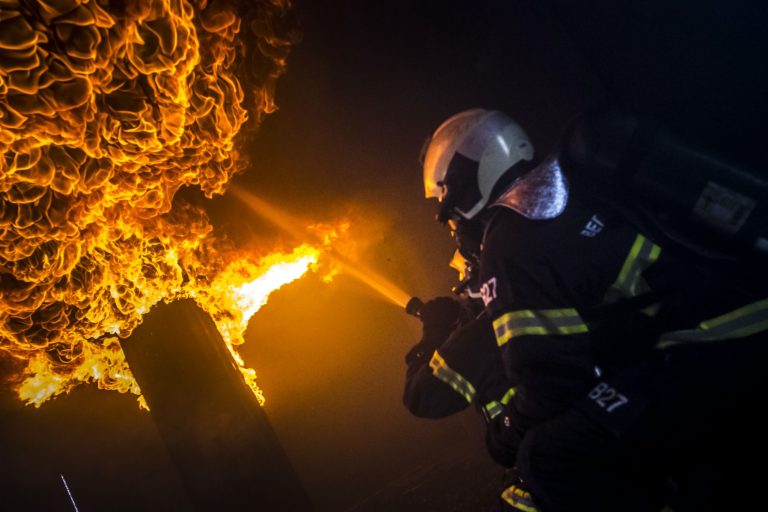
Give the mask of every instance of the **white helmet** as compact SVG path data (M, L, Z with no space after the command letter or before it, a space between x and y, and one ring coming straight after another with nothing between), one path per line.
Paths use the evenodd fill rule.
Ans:
M448 214L454 211L466 219L473 219L488 203L495 185L508 170L521 161L532 162L534 150L528 136L520 126L502 112L482 109L472 109L456 114L441 124L428 142L424 156L424 180L426 198L437 197L443 204L440 221L445 221Z

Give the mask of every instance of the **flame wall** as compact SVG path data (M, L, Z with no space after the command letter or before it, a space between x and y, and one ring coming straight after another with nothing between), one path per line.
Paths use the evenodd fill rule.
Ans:
M152 304L184 295L190 282L205 283L226 261L204 212L173 199L180 187L198 186L207 197L221 193L232 176L243 169L238 133L251 112L255 122L275 108L272 100L275 80L282 72L292 36L279 34L287 25L288 1L224 2L173 0L44 0L37 2L2 0L0 4L0 279L0 350L17 361L19 392L28 401L38 403L80 381L97 381L101 387L138 391L115 338L128 336Z

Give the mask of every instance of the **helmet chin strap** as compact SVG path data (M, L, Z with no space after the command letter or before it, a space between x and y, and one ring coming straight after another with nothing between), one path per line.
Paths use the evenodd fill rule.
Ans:
M435 219L442 224L447 224L452 217L459 215L455 210L457 203L457 186L446 183L440 182L440 184L445 192L439 203L439 209Z

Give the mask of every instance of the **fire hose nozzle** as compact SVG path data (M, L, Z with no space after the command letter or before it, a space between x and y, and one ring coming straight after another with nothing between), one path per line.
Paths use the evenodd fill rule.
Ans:
M424 304L419 298L414 296L407 303L405 307L406 313L413 316L420 317L420 313L422 308Z
M473 276L468 276L465 278L456 285L451 288L452 294L459 295L466 290L470 283Z

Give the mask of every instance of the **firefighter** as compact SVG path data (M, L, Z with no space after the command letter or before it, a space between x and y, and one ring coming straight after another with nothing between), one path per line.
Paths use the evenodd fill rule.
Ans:
M588 186L569 178L558 155L536 159L531 141L521 127L502 112L473 109L452 116L435 131L423 154L425 195L439 200L438 220L464 232L482 232L479 271L482 297L508 379L514 379L516 392L507 407L518 444L512 449L516 474L541 510L655 511L674 498L670 475L684 474L707 463L720 470L737 468L746 449L763 450L754 411L765 402L768 379L761 366L768 351L768 294L762 279L749 281L730 268L692 257L639 231L610 205L590 197ZM710 504L729 507L747 494L722 485ZM718 473L718 481L728 484L735 481Z

